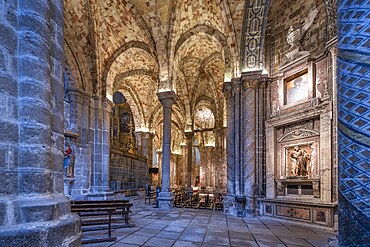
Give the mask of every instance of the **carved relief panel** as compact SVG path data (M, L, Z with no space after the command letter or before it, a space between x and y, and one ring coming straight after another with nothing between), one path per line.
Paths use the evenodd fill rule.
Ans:
M317 131L310 129L298 129L289 132L281 137L278 141L279 145L278 144L279 153L278 158L280 166L279 168L280 174L280 178L318 178L318 170L317 166L318 162L319 138L319 134Z
M314 198L320 197L320 178L319 155L320 146L319 119L314 119L277 128L277 144L276 148L277 160L276 174L277 192L276 192L278 196L304 196Z

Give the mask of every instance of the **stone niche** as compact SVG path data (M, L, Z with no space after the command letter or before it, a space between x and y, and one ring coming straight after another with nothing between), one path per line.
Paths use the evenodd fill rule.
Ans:
M260 199L260 214L283 218L309 222L322 225L333 226L334 222L334 211L337 203L332 198L334 192L333 187L333 158L332 151L334 143L332 112L333 104L329 81L333 81L328 77L328 57L324 54L313 57L308 53L290 63L286 64L280 68L279 76L271 81L270 88L269 104L270 108L268 120L266 122L266 198Z
M277 196L290 196L295 197L318 198L320 197L320 184L319 173L320 169L318 166L319 162L319 129L319 119L314 119L305 122L277 128L277 165L278 163L276 180L277 186Z

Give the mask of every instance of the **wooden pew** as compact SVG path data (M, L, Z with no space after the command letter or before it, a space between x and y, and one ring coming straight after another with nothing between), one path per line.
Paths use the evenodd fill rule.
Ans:
M150 201L152 200L155 201L156 199L156 192L154 191L151 191L147 192L147 194L144 200L145 205L147 202L148 201L150 205Z
M118 222L124 220L126 226L131 226L128 224L130 208L131 208L133 204L129 203L128 200L103 200L99 201L71 201L71 211L78 214L81 219L81 226L87 226L83 228L82 227L82 231L91 231L104 229L108 228L108 238L97 239L83 240L82 243L91 243L111 241L115 241L117 239L111 236L112 223ZM121 218L119 217L113 218L114 215L119 215L123 217ZM91 227L89 226L101 226L101 227ZM107 225L103 228L102 225Z

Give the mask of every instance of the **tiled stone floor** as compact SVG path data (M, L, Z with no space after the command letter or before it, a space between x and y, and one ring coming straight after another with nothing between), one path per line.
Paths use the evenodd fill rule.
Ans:
M122 228L113 230L112 235L118 239L114 242L108 242L83 245L90 247L103 247L107 246L118 247L130 246L189 247L236 246L245 247L249 246L264 247L275 247L316 246L318 247L327 246L328 238L333 237L334 233L332 230L304 224L295 223L273 219L268 217L240 218L225 215L220 211L196 209L175 208L170 211L161 211L150 205L145 205L142 197L129 198L134 204L132 211L130 223L136 224L134 228ZM82 233L85 238L92 237L107 237L107 230L102 231L86 232Z

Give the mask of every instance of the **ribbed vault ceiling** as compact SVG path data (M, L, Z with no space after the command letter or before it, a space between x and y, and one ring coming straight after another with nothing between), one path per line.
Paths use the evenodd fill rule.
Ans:
M173 149L183 141L183 132L187 125L194 125L197 110L201 105L212 112L216 126L220 128L224 117L224 103L222 88L226 71L235 71L239 52L244 2L239 0L120 0L65 0L65 38L69 51L66 58L68 64L78 64L77 68L71 68L72 73L79 73L89 86L86 87L98 95L106 96L109 100L115 91L119 90L124 94L133 111L136 128L159 132L163 122L162 108L155 93L161 88L171 88L177 92L177 99L172 120L174 128L173 141ZM203 106L210 105L209 109Z

